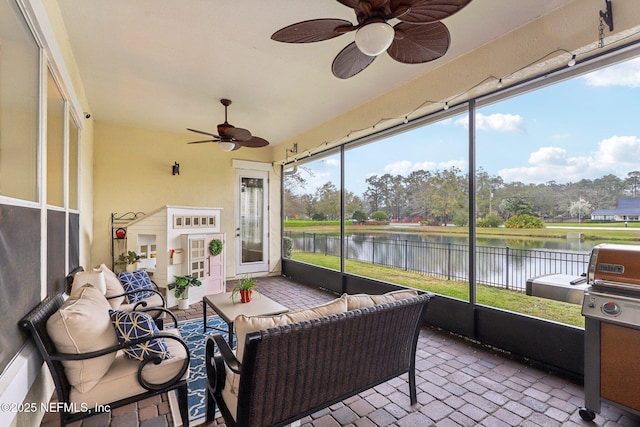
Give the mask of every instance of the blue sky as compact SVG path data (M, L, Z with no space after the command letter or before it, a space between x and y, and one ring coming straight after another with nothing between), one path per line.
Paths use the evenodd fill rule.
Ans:
M624 179L629 171L640 170L640 58L638 58L479 109L476 117L477 129L477 165L492 175L500 175L506 182L543 183L553 180L559 183L574 182L584 178L594 179L611 173ZM360 196L366 188L365 179L374 174L381 175L386 173L407 175L412 171L420 169L440 170L455 166L466 172L468 167L467 120L466 114L401 134L346 152L347 188ZM314 177L306 177L310 183L305 190L309 193L330 180L339 188L339 159L337 155L306 165L314 171Z

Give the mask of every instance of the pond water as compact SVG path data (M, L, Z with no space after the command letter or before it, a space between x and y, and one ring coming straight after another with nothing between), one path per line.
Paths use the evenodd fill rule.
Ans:
M476 240L477 246L500 247L507 247L515 249L536 249L565 250L585 252L590 252L592 247L602 242L596 241L580 241L580 239L546 239L524 238L509 238L487 237L478 236ZM428 234L422 233L351 233L350 236L356 237L381 238L436 243L468 244L468 237L459 235Z
M493 237L489 238L478 237L476 248L477 281L481 283L524 291L527 279L548 274L565 274L578 276L586 272L589 255L595 242L582 242L578 239L514 239ZM368 263L451 278L467 280L469 271L469 248L467 236L457 236L437 234L409 233L352 233L347 235L343 250L345 258ZM293 242L293 249L297 251L327 255L340 256L341 248L339 235L324 233L288 233Z

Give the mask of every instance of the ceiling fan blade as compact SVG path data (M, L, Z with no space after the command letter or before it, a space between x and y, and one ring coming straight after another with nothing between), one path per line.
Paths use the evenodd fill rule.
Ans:
M210 136L214 138L219 138L219 136L218 135L203 131L187 128L187 130L198 133Z
M263 147L269 145L269 142L264 139L259 137L254 136L249 139L250 140L241 141L237 141L237 144L241 145L241 146L254 148Z
M250 140L252 136L250 131L246 129L239 128L233 127L225 129L224 136L232 139L236 141L243 141Z
M354 41L348 45L337 55L332 64L332 71L335 76L342 79L347 79L359 73L372 63L376 57L366 55L359 50Z
M213 142L217 142L220 140L211 139L209 140L204 140L188 142L188 144L193 144L206 143Z
M272 40L289 43L305 43L316 42L330 39L339 36L344 33L355 29L351 22L341 19L328 19L317 19L305 21L293 24L276 31L271 37Z
M411 3L408 11L397 18L401 21L420 24L439 21L449 17L459 11L471 2L471 0L414 0ZM395 2L400 6L406 2L402 0L392 0L392 10Z
M450 42L450 35L446 26L441 21L422 25L416 25L405 23L400 23L394 26L396 33L396 37L386 52L395 60L402 63L413 64L428 62L440 58L447 52Z
M344 5L353 9L356 9L358 6L360 2L360 0L336 0L340 3Z

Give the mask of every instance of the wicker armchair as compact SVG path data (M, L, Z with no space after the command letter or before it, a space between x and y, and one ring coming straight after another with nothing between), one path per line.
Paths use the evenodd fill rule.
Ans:
M68 297L61 293L45 299L19 322L20 327L31 334L38 349L52 375L59 403L61 426L144 399L173 390L177 390L179 408L185 426L188 426L187 382L190 357L188 348L175 329L157 334L151 337L134 339L129 342L89 352L76 354L60 353L57 349L47 330L47 320L58 311ZM64 363L96 360L101 357L109 356L115 352L114 359L104 376L89 392L81 393L70 383ZM171 358L163 360L152 358L140 362L123 357L122 350L137 344L145 343L156 338L164 338L171 352ZM177 324L175 316L165 308L155 308L165 312Z

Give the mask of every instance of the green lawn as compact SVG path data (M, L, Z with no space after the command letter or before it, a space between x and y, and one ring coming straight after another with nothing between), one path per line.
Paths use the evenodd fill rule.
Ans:
M640 223L630 222L627 227L622 223L550 223L541 229L477 228L477 236L498 237L516 240L520 243L529 240L534 244L536 239L566 239L567 232L582 232L587 240L595 242L612 242L632 244L640 244ZM476 289L477 303L584 328L584 319L578 305L529 296L523 293L479 284ZM345 268L348 273L396 284L425 290L463 300L468 301L468 283L463 281L449 280L418 273L351 260L345 260ZM346 233L378 233L401 232L455 235L468 235L469 227L445 226L410 226L404 227L400 224L390 225L359 225L348 222L344 224ZM308 221L297 220L285 222L285 231L313 233L324 233L337 234L340 230L340 221ZM294 252L293 259L335 270L339 270L339 257ZM572 227L585 227L577 230Z
M581 314L581 306L537 297L528 296L524 293L482 285L477 285L476 293L477 303L575 326L584 327L584 318ZM345 260L345 272L352 274L423 290L467 301L469 300L468 282L453 280L448 280L423 274L351 260ZM294 251L291 259L339 271L340 265L340 257L319 254L305 253Z

